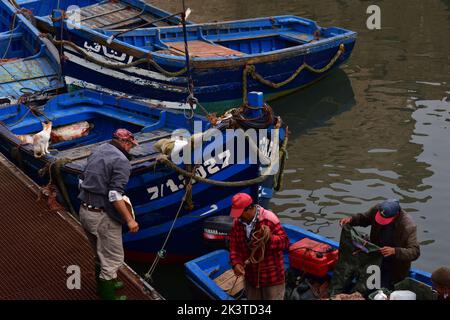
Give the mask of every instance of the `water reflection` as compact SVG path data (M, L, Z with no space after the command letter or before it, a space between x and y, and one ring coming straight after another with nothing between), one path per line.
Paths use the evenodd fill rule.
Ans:
M450 217L448 213L450 188L450 141L449 137L450 113L450 77L450 0L404 0L380 2L382 13L382 29L374 32L366 28L368 1L345 1L263 0L256 2L233 0L186 0L187 5L193 9L192 19L200 22L288 14L298 15L315 20L322 26L338 26L359 32L356 46L348 64L315 85L272 103L275 109L289 125L292 132L290 142L284 190L275 195L272 206L285 222L295 224L336 239L339 233L337 219L345 215L365 211L369 206L387 198L398 197L404 207L418 224L418 236L422 246L422 255L415 265L429 271L440 265L450 265L450 234L447 229L450 225ZM173 1L151 0L155 4L173 11L179 11L179 2Z

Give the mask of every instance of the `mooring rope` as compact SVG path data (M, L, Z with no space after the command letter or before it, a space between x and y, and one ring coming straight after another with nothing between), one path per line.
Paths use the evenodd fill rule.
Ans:
M202 178L194 173L187 171L179 167L170 160L169 160L167 156L161 156L158 160L169 167L173 170L187 178L191 178L196 181L216 186L225 187L244 187L262 183L270 176L266 175L263 175L256 178L246 180L238 181L219 181L206 178Z
M255 65L246 65L244 69L242 78L243 82L243 99L244 103L247 103L248 80L248 74L255 80L269 87L276 89L286 85L293 81L305 69L311 72L316 73L322 73L330 69L337 61L341 55L345 52L345 48L344 44L340 44L339 48L334 56L327 65L321 68L317 69L304 62L304 63L297 68L292 75L283 81L276 83L266 79L260 74L256 70Z

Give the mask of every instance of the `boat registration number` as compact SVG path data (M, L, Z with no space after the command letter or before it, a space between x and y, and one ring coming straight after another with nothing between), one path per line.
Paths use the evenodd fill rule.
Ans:
M202 178L206 178L219 172L224 169L230 165L230 161L229 160L232 153L228 150L218 154L217 158L222 161L217 161L216 158L212 158L205 160L203 164L197 167L195 171L197 176ZM184 175L180 175L174 179L171 178L164 182L159 185L153 186L148 188L147 191L150 196L150 200L154 200L171 194L179 191L185 188L186 183ZM193 180L193 184L197 183Z

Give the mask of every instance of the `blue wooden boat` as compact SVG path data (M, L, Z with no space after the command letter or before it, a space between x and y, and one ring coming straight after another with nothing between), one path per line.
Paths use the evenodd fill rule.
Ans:
M42 93L42 96L65 85L60 77L59 55L58 51L50 41L39 37L40 32L28 21L24 14L7 1L0 1L0 105L5 104L14 103L21 97L28 94Z
M181 23L181 18L166 11L151 5L147 2L140 0L63 0L56 1L39 0L14 0L19 7L31 10L35 18L38 26L47 30L51 27L53 23L51 17L53 10L62 10L67 13L67 18L77 20L80 24L94 29L115 30L146 24L147 27L158 27L172 25L177 25ZM186 23L193 23L189 21Z
M263 92L268 101L292 92L321 78L346 61L350 56L356 41L356 32L334 27L325 28L317 25L314 21L294 16L276 16L263 18L213 23L187 25L187 36L194 88L194 94L198 101L211 109L226 108L245 102L246 92L256 91ZM179 26L138 29L127 32L94 28L83 25L74 29L71 20L64 19L61 12L53 11L55 36L66 41L57 43L64 53L64 73L67 83L75 86L115 92L122 95L142 98L155 103L162 101L173 102L165 105L175 108L185 108L188 95L188 86L183 27Z
M138 261L149 261L161 249L185 193L185 177L157 159L162 155L153 149L154 144L161 139L170 138L174 129L185 129L192 133L192 123L183 112L170 110L87 90L80 90L72 93L58 95L43 106L12 105L0 109L0 151L21 168L24 172L41 185L48 184L48 175L42 178L42 174L48 167L51 171L52 183L58 187L63 201L74 213L78 212L78 176L84 169L91 150L100 144L108 142L116 128L125 128L134 133L141 146L132 149L132 173L126 192L133 204L140 230L137 234L124 233L124 242L127 258ZM232 196L238 192L246 192L258 199L258 184L227 187L196 182L192 190L192 207L182 209L166 248L168 254L167 261L186 260L204 252L203 241L201 234L203 220L211 216L228 214ZM260 166L247 160L240 163L224 160L229 158L228 137L224 136L222 153L214 157L223 158L222 164L214 158L203 159L196 169L196 175L217 181L239 181L257 178L260 174ZM34 158L32 145L21 143L18 136L33 134L42 130L41 120L52 120L53 129L76 123L87 122L90 128L86 134L71 140L67 139L50 145L51 153L41 158ZM205 117L195 116L192 120L199 121L201 129L206 130L212 126ZM178 166L185 169L186 165L183 163Z
M228 250L217 250L185 263L186 274L188 279L197 289L210 298L216 300L234 300L234 298L221 289L213 280L222 274L226 271L231 269L229 254ZM282 224L289 238L290 245L302 239L307 238L330 245L334 248L339 248L339 243L314 233L305 230L299 227L287 224ZM431 285L431 274L427 272L416 269L411 269L409 276L413 279L423 283L427 285ZM285 254L285 269L289 268L289 259L287 254Z

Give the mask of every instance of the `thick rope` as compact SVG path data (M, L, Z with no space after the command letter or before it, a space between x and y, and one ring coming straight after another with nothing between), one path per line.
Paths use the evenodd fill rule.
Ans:
M267 176L260 176L256 178L247 180L239 181L228 181L230 182L223 181L219 181L200 177L195 174L180 168L165 156L161 156L158 160L169 167L173 170L187 178L191 178L196 181L216 186L225 187L244 187L262 183L269 177Z
M279 169L276 176L274 180L274 190L278 192L282 189L284 173L285 165L286 161L288 157L288 153L287 149L288 139L289 130L288 126L286 126L285 131L285 138L279 150Z
M256 67L253 65L249 65L245 66L243 73L243 99L244 103L247 103L247 99L248 85L247 80L249 75L255 80L269 87L276 89L286 85L293 81L304 69L314 73L322 73L329 70L337 61L341 55L345 52L345 46L342 44L340 44L339 48L334 56L327 65L321 68L317 69L311 66L306 63L304 63L296 69L292 75L285 80L277 83L271 81L266 79L256 71Z
M114 69L118 69L118 70L131 68L144 63L149 63L154 67L160 72L169 77L178 77L186 73L187 69L186 67L178 71L174 72L167 71L156 62L152 59L151 54L148 54L146 58L142 58L134 61L130 63L122 64L118 64L105 62L97 59L93 57L74 43L70 41L64 40L60 40L50 39L56 46L60 45L69 46L83 56L85 60L99 65L103 67Z

